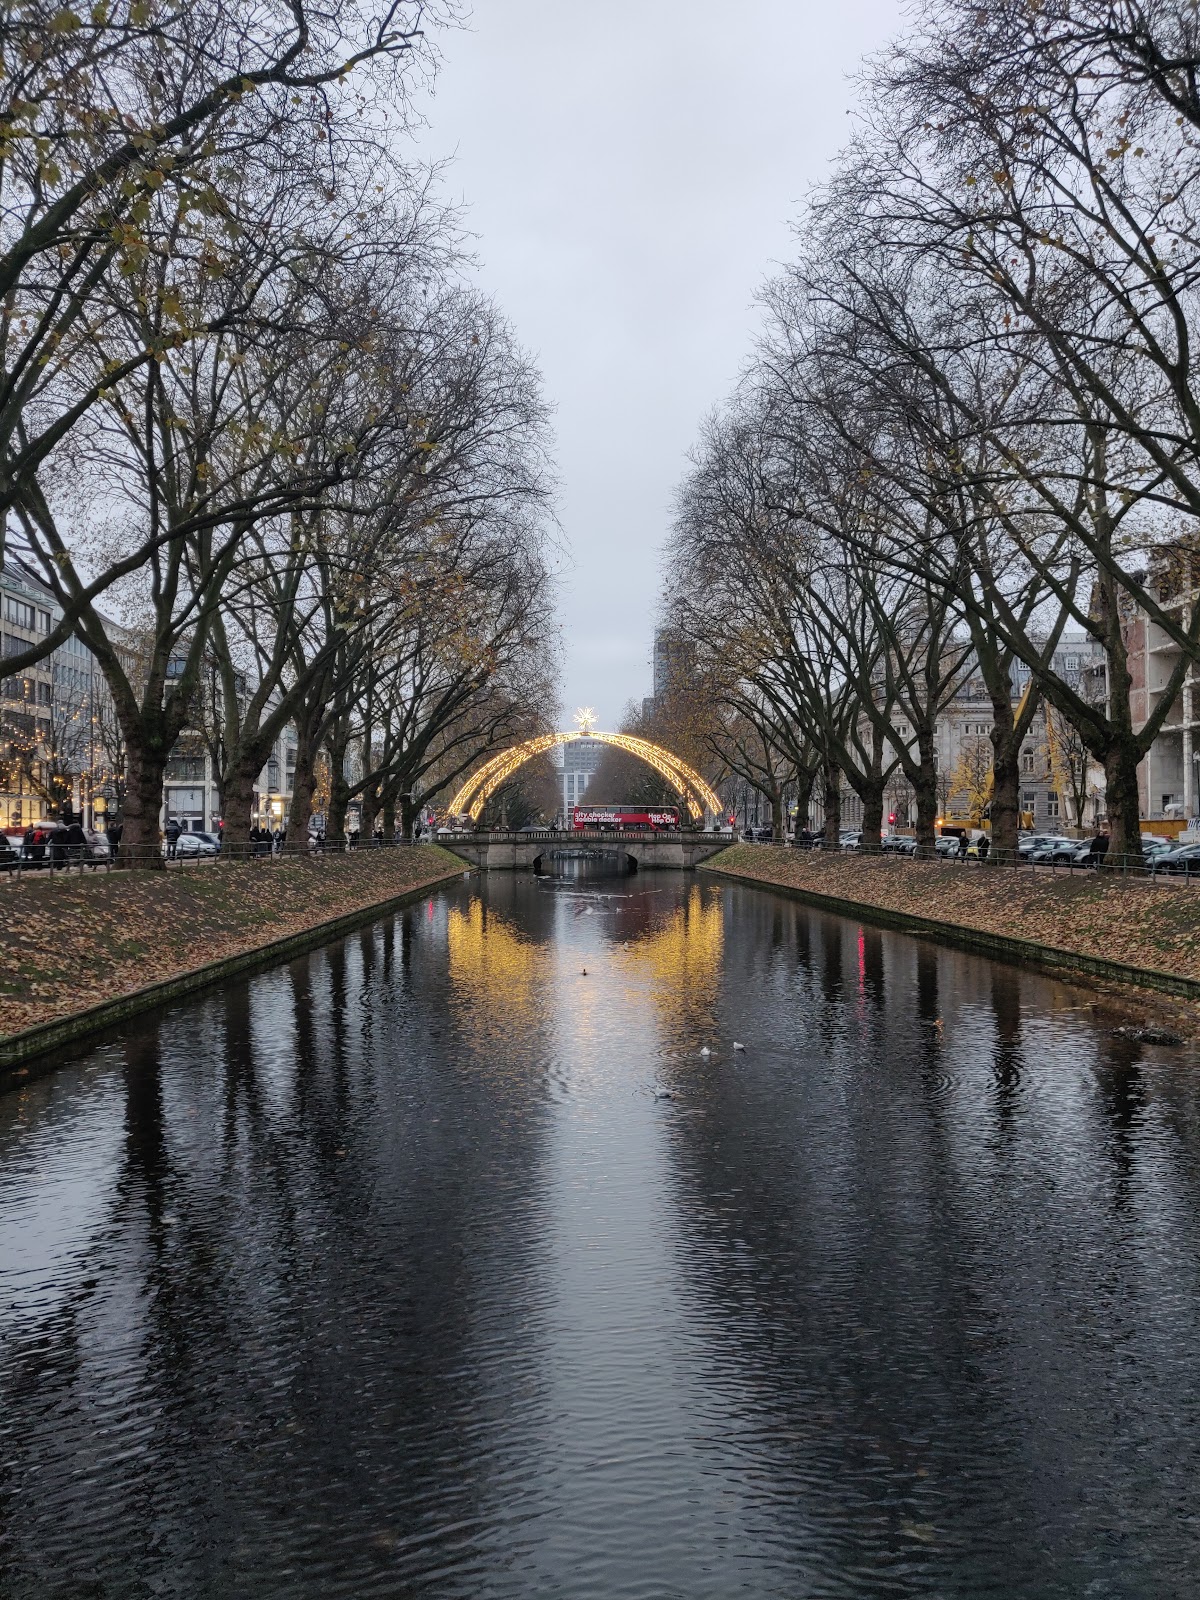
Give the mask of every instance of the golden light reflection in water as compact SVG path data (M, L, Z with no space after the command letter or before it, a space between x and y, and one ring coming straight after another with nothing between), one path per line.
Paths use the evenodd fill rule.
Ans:
M514 925L476 898L465 909L451 907L448 922L449 973L454 987L478 993L492 1004L502 998L505 1010L531 1011L551 974L549 950L519 933Z
M697 883L670 913L623 926L619 910L596 941L590 934L602 931L589 917L587 937L577 942L568 932L543 943L525 936L511 921L477 898L465 907L450 907L447 925L449 973L456 1002L469 1008L472 1039L482 1044L502 1036L512 1039L548 1020L552 1013L569 1016L569 1034L575 1045L602 1042L607 1033L630 1026L630 1011L636 1009L645 1026L673 1038L698 1025L715 1010L723 956L724 925L720 898L707 898Z
M714 897L706 904L699 884L692 886L686 900L663 922L632 943L629 951L618 950L617 954L630 957L636 965L645 968L663 999L681 996L714 998L723 956L724 922L720 900Z
M706 898L699 884L694 884L679 907L628 939L628 949L619 941L608 955L616 968L629 982L632 1000L653 1007L646 1024L656 1026L663 1038L673 1038L689 1028L704 1027L707 1019L715 1014L724 952L724 918L720 898Z

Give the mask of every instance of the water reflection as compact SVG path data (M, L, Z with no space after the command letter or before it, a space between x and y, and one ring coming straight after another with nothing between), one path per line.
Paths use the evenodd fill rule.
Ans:
M335 947L178 1008L0 1102L0 1592L6 1596L151 1595L721 1596L1185 1594L1200 1557L1190 1506L1200 1446L1200 1114L1195 1061L1113 1037L1073 988L807 910L767 894L670 874L621 877L578 868L545 877L502 874L435 896Z

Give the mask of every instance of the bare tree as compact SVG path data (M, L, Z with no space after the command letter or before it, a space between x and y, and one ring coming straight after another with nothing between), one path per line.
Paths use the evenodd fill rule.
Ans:
M245 184L231 179L269 158L295 174L322 164L332 194L344 156L355 147L374 142L384 169L382 136L388 109L403 109L406 76L417 61L429 62L421 20L438 12L427 0L385 0L379 9L349 0L314 8L299 0L269 0L252 8L211 0L179 8L127 0L80 15L52 0L32 0L0 17L5 76L0 105L0 512L22 507L35 519L45 492L39 474L83 417L135 378L141 387L166 348L220 326L219 315L197 316L177 290L171 267L191 236L204 239L212 268L240 251L246 230ZM156 336L124 347L99 366L80 358L94 339L96 305L153 262L161 268L153 297L141 297ZM121 577L142 568L156 546L157 530L148 526L139 541L108 552L68 595L60 624L9 665L18 671L67 639L88 602ZM6 526L0 515L0 555Z

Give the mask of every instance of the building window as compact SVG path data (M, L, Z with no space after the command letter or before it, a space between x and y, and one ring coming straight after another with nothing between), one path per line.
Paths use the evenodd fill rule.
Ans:
M4 634L2 640L2 653L6 656L12 656L29 648L27 642L12 634Z
M1075 655L1067 655L1065 662L1066 671L1074 671L1079 669L1080 663L1079 657Z
M52 686L46 682L39 681L37 685L37 693L38 703L44 706L50 706L53 702Z
M1033 751L1023 751L1021 759L1021 770L1025 773L1032 773L1035 769L1035 755Z
M34 606L21 601L11 596L5 596L5 619L9 622L32 631L35 627L36 613Z
M173 788L166 791L167 815L182 821L189 821L202 826L204 811L204 788Z
M1035 791L1025 791L1022 795L1022 809L1031 813L1035 811L1036 805L1037 795Z
M1058 793L1053 791L1048 791L1046 798L1046 811L1047 817L1054 819L1058 818L1060 814L1060 802Z
M203 757L187 756L173 756L168 759L166 766L166 778L171 781L185 783L203 783L205 776Z

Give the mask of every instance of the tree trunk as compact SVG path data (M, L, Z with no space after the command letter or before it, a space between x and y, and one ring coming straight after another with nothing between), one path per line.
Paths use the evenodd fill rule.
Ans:
M1020 819L1020 742L1016 736L1011 697L1007 694L992 696L993 725L990 736L993 749L993 777L990 810L992 852L1004 852L1006 857L1014 858L1017 850Z
M390 843L395 840L396 830L396 796L390 791L386 791L382 802L383 830L385 843Z
M376 818L379 808L379 796L377 787L371 783L361 793L361 832L360 841L363 845L373 842Z
M811 798L815 783L816 773L797 774L797 795L795 819L795 831L807 830L810 826L811 806Z
M126 799L122 819L121 855L134 866L157 870L166 868L160 849L161 841L160 823L166 755L160 744L148 746L127 737Z
M417 809L412 793L405 792L400 795L401 821L402 836L407 841L412 840L415 818Z
M860 849L869 853L880 853L881 846L884 800L884 784L881 778L859 783L857 791L861 799L863 811Z
M1118 738L1108 747L1104 759L1106 786L1106 806L1111 839L1108 860L1111 864L1114 858L1129 857L1140 863L1142 856L1140 820L1140 801L1137 777L1139 753L1135 741Z
M305 841L312 812L316 784L314 768L314 753L302 731L298 727L297 756L293 782L293 791L288 814L287 829L289 840L302 845Z
M328 841L335 849L344 846L346 820L350 796L348 783L344 772L346 744L329 747L329 756L331 768L330 795L327 834Z
M223 844L226 849L241 856L248 855L255 778L261 769L261 764L252 768L245 761L230 769L226 776Z
M938 814L937 769L934 758L932 741L922 742L919 735L919 761L909 776L913 787L916 806L916 827L917 855L929 857L936 855L936 823Z
M841 830L841 787L842 775L840 769L834 761L826 761L823 772L824 814L824 839L827 848L838 848L839 837Z

